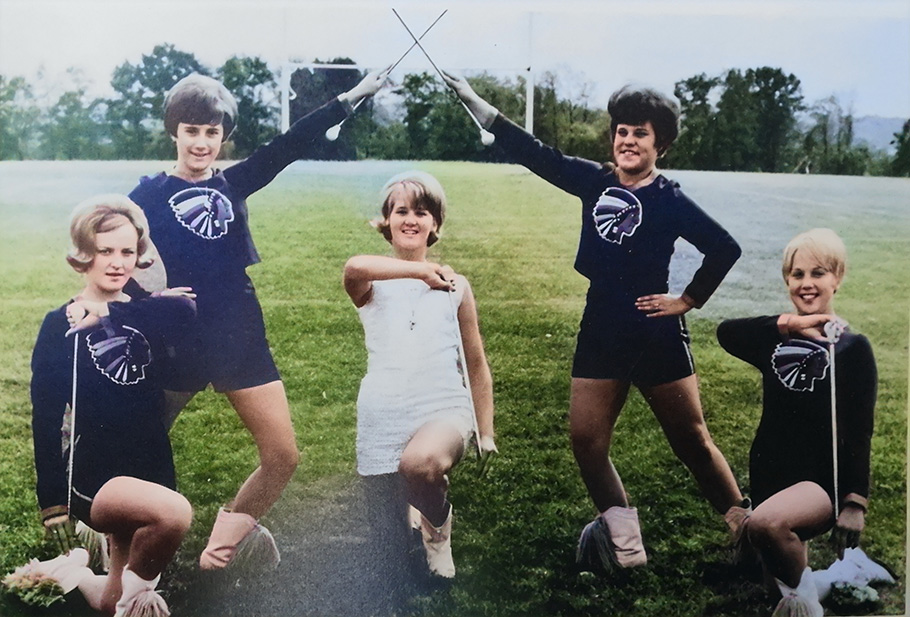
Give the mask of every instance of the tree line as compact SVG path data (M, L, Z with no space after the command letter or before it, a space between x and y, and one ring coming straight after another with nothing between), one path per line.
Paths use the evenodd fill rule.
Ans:
M276 76L264 61L256 57L234 56L212 71L191 54L162 43L136 63L124 62L114 70L110 84L114 94L105 98L89 97L90 83L74 69L61 93L40 75L36 84L22 77L0 76L0 160L45 159L168 159L174 155L171 140L164 132L161 116L164 94L175 82L194 71L221 79L238 100L239 120L225 155L241 159L278 132L279 91ZM777 68L763 67L745 70L733 69L715 77L701 73L675 83L674 93L681 105L682 131L662 166L679 169L910 176L910 119L894 137L894 155L854 142L853 116L833 97L807 105L798 78ZM395 87L394 104L384 106L369 100L346 123L337 141L317 140L314 159L418 159L500 161L501 152L481 145L476 128L453 95L432 73L407 74ZM569 96L559 74L548 71L536 80L534 95L535 135L543 141L579 157L609 161L609 118L605 110L590 105L591 84L584 84ZM291 121L355 85L364 73L350 69L298 70L291 75ZM524 117L526 84L523 77L504 78L483 74L469 79L477 92L517 122ZM353 65L351 58L336 58L314 63Z

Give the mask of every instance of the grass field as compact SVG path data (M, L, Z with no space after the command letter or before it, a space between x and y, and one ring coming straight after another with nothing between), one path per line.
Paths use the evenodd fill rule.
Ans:
M413 612L429 615L768 615L773 603L756 584L728 576L725 527L672 453L640 395L631 396L618 426L613 456L641 519L650 566L610 581L574 572L572 559L578 530L594 515L569 449L567 422L569 371L586 282L571 269L579 230L579 202L516 166L426 162L418 166L437 175L449 194L449 216L434 255L472 280L494 381L500 459L484 482L465 468L453 473L452 500L459 512L454 547L460 575L453 587L419 599ZM761 411L758 373L719 349L712 331L721 318L778 312L790 308L779 272L780 250L795 233L817 225L835 228L845 240L851 256L847 278L837 298L837 311L872 340L880 381L872 459L872 492L863 547L893 568L902 580L898 587L883 590L882 615L905 613L908 330L910 310L910 180L680 172L668 174L740 241L745 254L706 307L689 315L708 426L744 488L748 486L748 449ZM361 326L340 284L342 263L356 252L386 253L388 245L366 223L378 211L377 194L384 180L412 163L297 163L250 200L251 226L264 262L250 269L263 305L273 350L287 388L304 462L276 511L286 511L301 499L315 499L354 474L355 399L365 365ZM64 262L69 211L76 202L97 192L129 191L140 175L163 167L163 163L43 163L0 163L0 479L0 573L51 550L43 544L35 499L28 392L30 350L44 314L80 289L80 281ZM180 487L195 507L195 522L169 578L180 579L202 547L217 507L230 497L255 464L255 448L224 399L207 391L193 400L172 431ZM672 289L679 292L699 260L683 245L671 276ZM833 556L820 540L811 565L826 568ZM0 614L21 614L21 606L0 597Z

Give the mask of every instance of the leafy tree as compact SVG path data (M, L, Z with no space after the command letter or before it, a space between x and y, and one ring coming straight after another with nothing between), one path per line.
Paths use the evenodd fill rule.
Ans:
M351 89L366 75L364 71L349 69L323 69L315 70L301 69L294 72L290 80L290 86L295 95L290 104L290 119L291 123L317 108L341 93ZM356 115L346 120L337 140L333 142L322 138L317 138L313 145L313 158L332 160L348 160L356 158L356 135L362 132L364 121L368 124L372 102L368 98L360 106ZM355 65L354 61L346 57L340 57L326 62L316 59L314 64ZM360 130L355 129L360 124ZM366 121L361 118L367 116Z
M21 160L27 158L29 154L29 144L31 137L37 132L37 121L40 113L35 103L31 88L24 78L19 76L10 78L0 75L0 160Z
M713 145L715 138L715 111L711 102L712 92L718 87L720 80L716 77L708 78L705 72L675 83L674 94L680 102L681 120L681 134L667 154L667 164L672 167L683 169L713 169L718 167L717 152Z
M439 105L446 104L445 93L432 74L425 72L417 74L407 74L402 82L401 89L404 98L405 116L404 120L410 146L410 158L420 159L433 158L430 148L431 123L430 118L431 112Z
M871 154L866 146L853 146L853 115L843 111L836 97L832 96L815 104L810 111L814 123L805 133L803 139L803 156L798 166L809 173L852 175L864 174L871 159Z
M534 116L535 120L534 133L541 141L556 148L563 148L565 144L561 144L562 130L565 125L560 118L559 99L557 94L558 78L555 73L547 71L535 83L534 106Z
M752 93L752 81L748 74L743 74L738 68L727 72L722 83L723 89L717 104L713 145L716 153L716 169L727 171L758 171L759 147L757 139L758 125L758 109Z
M796 131L796 114L804 109L803 98L800 92L800 80L792 74L786 75L780 68L762 67L757 69L747 71L746 77L752 88L756 114L755 123L756 131L755 138L757 149L757 169L768 172L775 172L789 169L792 164L793 155L788 146Z
M247 157L260 145L268 141L278 133L278 127L274 110L269 103L277 99L277 84L273 74L264 61L257 57L245 57L231 56L215 74L235 97L238 104L238 116L231 140L234 145L232 155L238 159Z
M151 54L142 56L141 61L135 65L125 62L114 69L111 85L117 94L108 101L107 117L111 127L111 134L115 155L122 158L167 157L172 156L172 149L166 137L152 141L153 135L163 133L156 121L161 119L165 93L178 81L191 73L209 74L208 70L198 62L193 54L177 50L172 44L162 44L154 47Z
M50 109L43 127L40 153L42 158L61 160L94 159L107 158L102 143L104 141L103 102L99 99L91 99L87 97L85 85L73 90L64 92Z
M894 134L894 139L890 143L896 146L896 153L891 163L890 170L892 175L905 177L910 176L910 118L903 125L901 132Z

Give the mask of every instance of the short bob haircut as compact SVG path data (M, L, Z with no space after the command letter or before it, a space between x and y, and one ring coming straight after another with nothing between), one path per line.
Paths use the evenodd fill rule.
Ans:
M382 207L381 211L382 219L374 222L375 226L387 241L391 242L391 231L389 225L389 220L392 210L392 196L399 187L408 192L415 208L426 210L432 215L437 226L437 230L428 235L427 245L431 246L437 242L445 217L446 199L442 186L436 178L425 172L412 170L396 175L387 182L381 191Z
M148 222L141 208L127 197L119 194L103 194L86 199L76 206L71 216L70 231L72 245L68 252L66 259L73 269L83 274L90 268L96 253L96 234L112 231L125 224L132 224L138 233L137 268L148 268L153 262L148 234Z
M803 250L807 252L830 272L834 274L839 281L843 280L846 270L847 251L842 240L833 230L827 228L815 228L799 234L788 243L783 252L782 273L784 280L788 278L792 271L796 253Z
M167 93L164 102L164 123L166 131L172 136L176 136L179 123L199 125L223 125L223 141L227 140L235 127L238 111L238 106L235 98L222 83L210 77L194 73L178 81Z
M679 135L679 107L672 99L657 91L649 88L626 85L612 94L608 103L608 112L611 118L610 135L614 140L618 124L638 126L650 121L654 129L658 154L663 155Z

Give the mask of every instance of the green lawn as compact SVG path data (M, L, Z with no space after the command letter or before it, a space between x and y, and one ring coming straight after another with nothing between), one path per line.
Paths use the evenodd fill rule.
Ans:
M433 254L472 280L495 384L498 442L502 455L485 481L477 479L468 466L453 473L452 500L460 511L454 546L460 574L453 588L419 599L414 612L435 615L716 615L769 614L773 604L756 584L728 576L725 527L672 453L640 395L631 396L617 428L613 459L639 512L650 566L610 581L574 572L573 553L578 531L594 515L570 451L567 427L569 371L586 283L572 268L579 227L579 202L516 166L426 162L419 167L438 175L449 196L449 217ZM873 341L880 377L872 466L872 493L863 548L904 577L906 569L907 382L910 239L910 184L907 180L681 172L670 174L741 242L745 254L705 309L688 317L709 428L745 488L749 445L761 411L758 373L720 350L712 333L720 318L786 311L788 303L779 272L779 253L793 234L813 226L831 226L844 237L850 254L849 274L837 298L837 311ZM366 222L378 212L377 193L385 180L411 163L299 163L250 200L251 226L264 262L250 269L264 308L273 351L286 384L303 459L289 494L326 490L324 481L354 475L355 399L366 361L360 324L340 284L343 262L357 252L386 253L386 242ZM79 278L64 263L68 213L76 202L96 192L129 191L140 174L162 168L162 163L1 163L0 173L0 383L0 572L7 572L30 557L47 555L35 504L28 392L30 350L43 316L80 288ZM206 392L194 399L172 430L180 487L196 508L196 520L171 575L177 579L202 547L217 507L231 496L256 463L255 448L223 397ZM904 613L904 584L884 591L883 615ZM696 264L684 259L671 278L676 292ZM826 567L833 556L819 541L812 566ZM0 598L0 614L20 614L19 606Z

